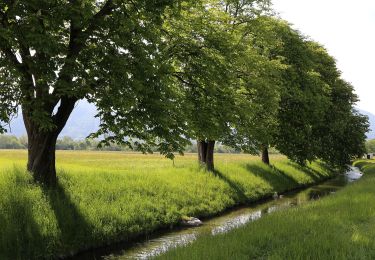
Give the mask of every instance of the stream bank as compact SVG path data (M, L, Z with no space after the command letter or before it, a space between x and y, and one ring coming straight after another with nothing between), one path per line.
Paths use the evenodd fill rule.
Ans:
M314 185L305 189L300 188L272 198L264 199L258 202L245 206L237 207L219 216L208 219L204 221L202 226L187 228L178 227L171 231L160 231L145 239L130 243L121 243L111 246L85 252L74 257L71 259L146 259L160 255L176 247L187 245L202 236L213 236L227 232L233 229L236 229L250 222L257 220L270 213L305 204L312 200L317 200L323 197L333 194L344 187L348 184L362 177L362 175L357 168L352 167L347 173L339 175L318 185Z

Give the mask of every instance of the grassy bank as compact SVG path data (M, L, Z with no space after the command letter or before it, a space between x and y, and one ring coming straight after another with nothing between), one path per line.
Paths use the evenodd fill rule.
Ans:
M280 156L271 157L274 168L262 165L259 158L246 155L216 155L217 176L198 169L196 162L196 155L188 155L176 158L174 167L171 160L165 159L158 155L148 155L107 152L57 152L57 161L59 184L57 190L47 190L33 184L31 177L23 170L26 160L26 151L0 151L0 259L26 259L66 255L87 248L112 243L116 241L130 239L135 236L149 233L159 228L177 224L182 216L190 216L205 217L215 215L234 205L257 200L276 192L281 192L314 183L328 177L331 173L318 164L313 164L306 168L301 168Z
M180 248L172 251L159 258L164 259L375 259L375 161L359 161L355 165L361 167L365 174L362 179L331 196L294 209L290 209L268 215L258 221L249 224L242 228L223 235L212 237L202 237L186 248Z

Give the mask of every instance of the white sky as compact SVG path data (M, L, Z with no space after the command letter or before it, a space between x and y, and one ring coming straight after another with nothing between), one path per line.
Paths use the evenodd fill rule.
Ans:
M336 58L338 68L342 71L344 79L352 83L360 100L358 107L371 113L375 113L375 0L273 0L274 8L282 18L288 21L299 31L324 45L332 56Z

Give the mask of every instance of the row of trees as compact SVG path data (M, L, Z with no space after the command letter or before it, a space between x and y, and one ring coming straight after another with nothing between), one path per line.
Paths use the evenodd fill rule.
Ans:
M114 143L112 143L108 146L100 146L100 140L94 139L76 140L68 136L66 136L57 139L56 146L56 150L85 150L108 151L124 151L128 152L133 151L127 146L125 146ZM4 135L0 135L0 149L28 149L28 143L27 136L22 136L18 137L13 135L6 135L2 134ZM242 151L220 144L216 144L214 152L217 153L239 153ZM193 143L187 145L184 150L185 153L198 153L198 148L196 142L191 142ZM153 152L157 152L157 147L153 147ZM270 151L277 154L277 151Z
M23 136L19 138L15 137L17 136L4 135L0 135L0 149L23 149L27 148L27 137Z
M75 140L68 136L64 136L64 137L57 139L56 146L56 150L96 150L115 151L130 150L126 147L123 147L116 144L112 144L109 146L99 147L100 141L98 140L87 139L85 140ZM28 149L28 141L27 136L21 136L19 137L11 135L0 135L0 149Z
M96 1L44 0L22 1L7 0L0 3L0 120L7 123L21 105L28 137L28 169L38 181L52 185L56 182L55 159L56 140L78 100L85 98L97 106L101 122L100 129L90 137L106 136L102 144L118 143L145 152L151 152L154 147L171 159L174 152L182 152L191 139L197 140L199 160L208 170L214 170L214 146L218 142L254 155L262 152L263 161L269 164L268 147L274 147L293 160L302 164L309 160L321 159L334 166L341 166L364 151L365 133L368 127L367 119L352 109L357 99L350 84L341 79L334 60L323 47L292 29L290 25L274 16L267 0L184 0L124 1L116 0Z

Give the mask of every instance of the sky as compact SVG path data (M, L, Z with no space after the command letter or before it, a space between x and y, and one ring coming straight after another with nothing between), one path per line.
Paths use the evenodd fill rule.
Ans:
M349 82L353 84L356 94L360 97L360 102L356 105L359 108L375 114L375 0L358 0L354 1L350 0L273 0L273 6L275 11L279 13L279 16L292 24L293 28L297 29L305 35L325 46L329 53L336 59L339 70L342 71L342 77Z

